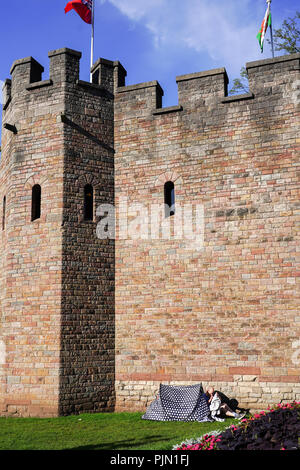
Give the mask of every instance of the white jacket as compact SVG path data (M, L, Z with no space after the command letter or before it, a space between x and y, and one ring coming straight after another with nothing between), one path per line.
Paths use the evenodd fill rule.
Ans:
M216 416L220 414L220 410L221 400L218 395L219 394L215 393L210 403L210 407L211 416L214 420L219 421L224 421L224 419L218 418L220 417Z

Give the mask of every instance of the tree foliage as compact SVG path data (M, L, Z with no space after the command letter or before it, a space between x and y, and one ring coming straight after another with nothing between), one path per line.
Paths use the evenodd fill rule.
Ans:
M281 27L274 30L273 36L273 40L274 46L276 51L283 51L289 54L300 52L300 27L299 22L300 16L300 12L296 11L295 17L284 20ZM249 89L247 71L245 67L242 67L240 71L240 77L233 80L233 85L229 93L231 95L239 93L247 93ZM271 44L271 40L267 39L267 43Z
M245 67L243 66L240 71L240 77L233 80L233 86L230 91L230 94L245 93L249 92L248 79L247 71Z
M294 17L283 21L282 28L276 29L273 35L273 39L275 50L279 51L282 50L290 54L300 52L300 26L299 22L300 16L300 12L296 10L296 13ZM267 39L268 43L271 44L271 40Z

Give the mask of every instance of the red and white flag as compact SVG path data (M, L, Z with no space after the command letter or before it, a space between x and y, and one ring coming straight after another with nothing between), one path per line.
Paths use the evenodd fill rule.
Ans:
M89 24L92 24L92 16L93 4L93 0L73 0L69 2L68 3L65 8L65 13L69 12L70 10L74 9L85 22Z

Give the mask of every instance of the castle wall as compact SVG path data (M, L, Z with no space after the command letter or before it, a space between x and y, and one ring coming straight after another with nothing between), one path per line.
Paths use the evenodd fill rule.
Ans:
M3 217L2 200L6 196L5 228L0 227L1 290L1 321L0 325L2 346L0 412L4 414L53 416L57 414L59 373L60 335L61 260L62 253L61 246L62 201L63 187L63 142L61 127L56 118L57 114L62 111L62 93L60 87L52 85L48 82L41 82L42 67L31 57L15 62L11 70L12 80L7 82L3 115L2 146L0 169L0 182L1 216ZM36 184L40 184L42 193L41 218L31 221L31 199L32 187ZM5 126L15 126L15 133ZM31 83L32 79L40 82Z
M93 85L78 79L81 53L65 48L49 52L50 76L48 80L42 80L43 67L30 57L16 61L11 70L12 80L6 80L2 138L2 154L0 172L1 202L6 196L5 229L0 231L0 285L1 289L0 358L0 396L1 414L21 416L54 416L87 411L114 410L114 240L97 238L96 231L98 218L97 209L100 204L113 204L114 194L113 103L115 83L123 84L126 72L118 62L99 60L94 67ZM38 183L41 187L41 217L31 221L32 187ZM88 184L93 188L93 210L89 221L84 218L84 189Z
M100 218L97 214L98 207L102 204L113 204L114 194L113 106L113 77L115 68L113 62L106 61L95 66L95 73L100 72L97 83L91 84L77 80L68 84L65 113L63 120L65 124L64 131L65 154L64 169L64 202L62 243L63 247L62 261L63 265L61 326L61 368L59 409L61 414L66 414L82 412L113 411L115 399L114 392L114 240L97 238L96 231ZM84 220L84 207L83 202L84 188L87 184L93 187L93 220Z
M93 84L79 79L80 52L64 48L50 52L50 77L42 81L43 67L30 57L13 62L10 80L5 81L0 185L0 414L22 416L55 416L73 413L122 410L144 410L153 398L161 383L214 385L250 408L263 408L275 401L299 399L299 235L296 228L299 218L299 95L299 54L247 64L250 92L241 96L226 97L228 78L223 68L178 77L178 105L162 109L163 91L157 81L125 86L126 71L119 62L99 59L92 68ZM164 184L172 180L175 188L175 214L166 218L164 203ZM31 221L32 187L41 185L41 217ZM84 190L92 187L92 217L84 217ZM105 229L113 203L116 207L116 237Z
M299 221L299 138L297 131L299 124L299 98L296 93L299 80L299 54L247 64L250 92L239 97L225 97L228 80L224 69L177 77L179 99L178 106L159 109L162 92L157 81L117 89L115 108L115 185L118 221L116 245L116 406L118 410L144 409L154 397L160 383L210 383L232 396L236 396L242 405L252 408L262 408L276 401L300 398L299 361L296 348L299 335L299 233L296 228ZM163 209L164 199L164 183L173 180L175 187L175 215L171 217L171 236L169 240L157 236L157 224L150 225L150 216L155 205ZM181 237L177 227L182 227L181 210L187 203L199 208L200 217L194 230L196 238L191 241L191 228ZM201 238L201 205L204 217L204 238ZM140 226L134 219L140 215Z

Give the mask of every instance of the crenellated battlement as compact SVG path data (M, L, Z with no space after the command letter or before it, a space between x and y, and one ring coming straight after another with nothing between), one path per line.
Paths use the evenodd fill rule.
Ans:
M48 55L50 62L49 80L41 80L45 68L32 57L16 60L13 64L10 71L12 78L5 81L3 89L4 97L4 112L14 96L40 88L65 83L81 85L95 89L106 90L118 97L119 102L125 103L129 111L135 109L143 109L143 113L151 113L159 115L191 108L202 106L206 104L218 106L223 104L246 100L261 96L266 96L268 87L282 87L293 80L293 74L299 72L300 53L246 63L249 81L249 93L241 95L228 96L228 87L229 79L225 68L220 68L178 76L176 80L178 87L178 106L162 108L162 99L164 92L157 80L126 86L125 81L127 74L126 70L119 61L111 61L100 57L94 64L91 70L92 76L92 83L79 80L81 52L66 48L56 50L50 51ZM273 83L276 76L276 84Z
M103 58L99 58L94 64L91 69L92 77L92 83L102 86L108 89L111 93L115 93L118 88L125 85L125 79L127 72L119 61L111 61Z
M10 73L12 77L12 89L11 91L12 95L22 92L27 85L31 83L41 81L42 74L44 71L44 67L38 63L35 59L31 57L27 57L27 58L16 60L13 64L11 68Z
M271 59L267 59L256 61L246 63L246 69L248 74L250 90L254 91L263 87L269 83L273 84L275 80L281 77L282 80L278 83L279 87L290 81L289 73L300 73L300 53L286 55L277 57Z
M4 103L3 109L6 110L13 98L22 96L26 93L42 88L64 84L84 86L92 91L99 90L99 92L105 90L111 93L115 92L117 88L125 84L126 71L119 61L112 61L101 58L96 61L91 70L92 76L92 83L80 80L80 66L81 52L67 48L60 48L62 49L53 50L48 53L50 63L49 70L49 79L42 80L42 75L45 68L32 57L28 57L21 59L15 61L12 66L10 72L12 78L6 80L3 87Z
M296 79L299 69L300 53L284 56L246 63L249 80L249 93L231 96L228 96L228 87L229 79L225 68L220 68L176 77L176 81L178 86L178 106L173 106L166 108L161 108L162 97L164 93L161 87L157 81L141 83L134 85L124 86L117 89L117 94L120 94L119 101L124 106L126 101L126 107L131 114L135 108L139 114L143 108L143 114L151 113L158 115L195 108L205 105L210 107L213 103L217 108L222 104L240 102L258 97L266 96L266 89L271 86L275 93L275 86L277 90Z

